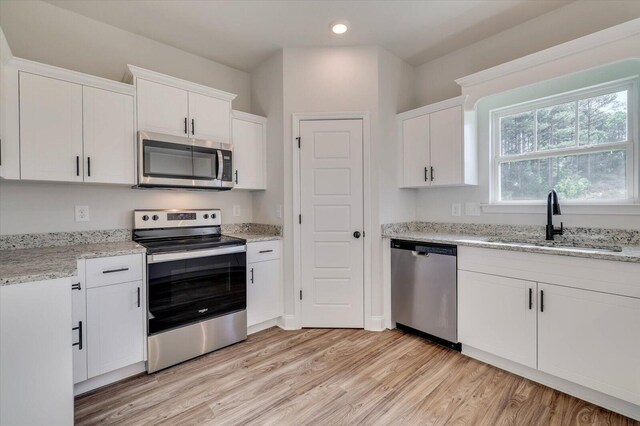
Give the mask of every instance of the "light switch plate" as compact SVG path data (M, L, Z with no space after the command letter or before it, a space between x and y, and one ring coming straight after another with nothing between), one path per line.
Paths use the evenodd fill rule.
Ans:
M239 217L241 214L241 210L239 205L234 205L233 208L233 216L235 217Z
M87 222L90 220L89 211L89 207L87 206L75 206L75 221L78 222Z
M459 203L455 203L451 205L451 215L457 217L461 216L461 204Z
M480 216L481 214L481 208L479 203L465 203L465 215L468 216Z

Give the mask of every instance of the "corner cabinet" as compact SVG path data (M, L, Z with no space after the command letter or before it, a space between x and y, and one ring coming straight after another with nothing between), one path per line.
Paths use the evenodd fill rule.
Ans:
M229 143L231 139L231 104L236 95L141 68L129 65L126 80L136 86L138 128L140 130L203 139L221 143Z
M4 77L3 88L7 93L2 102L6 126L2 162L11 170L18 166L19 173L3 173L4 178L43 181L107 183L131 185L135 183L135 156L134 89L129 85L29 61L13 58L3 68Z
M553 376L635 405L623 414L640 417L640 287L636 278L640 275L640 265L632 263L474 248L459 247L459 334L464 353L480 351L528 367L533 371ZM547 376L538 379L548 381Z
M417 188L445 186L477 185L477 153L475 138L471 131L465 131L464 96L402 113L397 115L400 149L398 181L401 188Z
M234 156L233 160L234 170L234 189L262 190L266 189L266 170L267 166L266 153L266 134L267 118L238 111L232 111L232 141L234 148Z

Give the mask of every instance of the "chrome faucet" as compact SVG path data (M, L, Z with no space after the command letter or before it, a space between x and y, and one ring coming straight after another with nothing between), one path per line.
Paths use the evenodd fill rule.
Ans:
M555 189L553 189L548 193L547 204L547 215L546 236L546 240L554 240L554 235L563 235L563 223L561 222L560 229L554 228L552 216L555 215L561 215L560 204L559 206L558 195Z

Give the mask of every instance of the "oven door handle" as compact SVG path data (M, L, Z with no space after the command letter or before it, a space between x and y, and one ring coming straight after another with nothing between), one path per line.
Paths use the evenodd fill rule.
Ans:
M203 250L197 250L174 253L168 253L148 255L147 260L148 264L158 263L195 258L214 256L246 252L246 245L240 245L236 246L225 247Z
M223 177L224 162L223 161L223 155L221 150L217 150L216 153L217 153L218 167L217 180L221 181Z

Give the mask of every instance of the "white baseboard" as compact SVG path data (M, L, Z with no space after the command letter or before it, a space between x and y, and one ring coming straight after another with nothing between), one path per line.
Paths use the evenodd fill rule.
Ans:
M101 387L105 386L146 371L146 362L142 361L120 369L98 376L92 378L74 385L74 397Z
M247 334L250 335L264 330L275 326L278 326L279 318L273 318L275 319L268 320L264 322L256 324L253 325L248 327Z
M384 317L382 316L371 316L368 322L369 323L365 325L365 329L369 331L382 331L386 329L384 322Z
M636 420L640 420L640 406L619 399L585 387L548 374L540 371L488 353L483 351L463 344L462 349L462 354L489 364L523 377L570 395L618 413Z
M281 328L285 330L296 330L301 328L297 323L296 319L294 315L284 315L278 319L278 323L277 325Z

